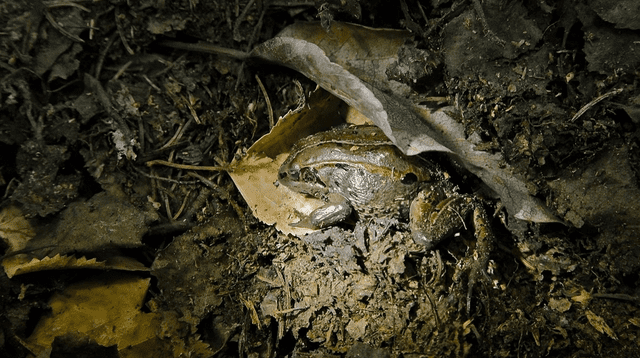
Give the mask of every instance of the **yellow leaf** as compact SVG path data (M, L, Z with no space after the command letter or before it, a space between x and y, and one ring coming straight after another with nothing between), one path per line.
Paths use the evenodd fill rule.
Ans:
M603 318L595 314L589 310L587 310L586 315L589 322L597 331L601 333L605 333L611 338L615 340L618 339L615 333L607 324Z
M20 209L14 206L10 206L0 211L0 236L9 247L8 253L14 252L25 248L29 240L31 240L35 235L35 231Z

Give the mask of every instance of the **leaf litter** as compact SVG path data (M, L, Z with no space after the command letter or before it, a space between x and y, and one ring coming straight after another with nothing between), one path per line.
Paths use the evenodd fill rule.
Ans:
M46 2L27 10L10 3L2 45L7 61L2 67L0 139L7 152L0 179L13 203L25 211L11 214L22 219L1 221L0 234L6 242L5 260L28 256L32 272L1 280L11 294L0 301L10 320L1 352L14 356L26 345L25 322L47 304L71 307L74 303L47 299L51 291L72 293L81 267L126 269L127 265L107 264L114 258L134 256L153 268L152 295L145 308L162 316L163 334L134 345L138 352L162 351L203 356L244 354L401 355L424 354L456 356L575 354L622 356L636 355L637 303L631 278L638 273L637 226L637 89L633 80L637 27L628 15L633 2L604 3L597 1L523 4L473 0L466 2L403 3L395 21L413 32L355 27L334 20L342 16L380 27L381 5L350 2L317 8L323 24L301 24L288 28L287 38L275 37L271 11L285 5L251 2L240 12L219 3L199 3L187 11L160 4L151 5L92 3L85 9L70 3L56 7ZM282 131L275 140L249 150L254 139L268 130L267 114L280 114L299 106L306 84L299 86L270 73L274 68L243 65L216 57L177 53L146 57L153 36L188 34L235 48L227 53L289 65L306 74L375 121L409 155L433 149L451 153L496 192L509 211L493 221L499 239L489 269L493 285L474 289L472 315L465 314L466 285L458 274L476 240L465 233L436 251L424 252L405 236L403 223L384 221L349 224L299 237L284 235L257 223L243 202L256 209L242 184L240 197L226 176L210 170L225 169L238 175L246 152L259 166L282 158L295 137ZM58 353L67 347L114 347L113 329L105 342L74 331L45 343ZM322 117L335 108L340 122L351 109L325 96L327 107L311 98L306 103ZM528 221L548 221L547 205L568 227L512 219L519 213ZM107 280L91 276L89 294L98 297ZM101 191L113 193L118 186L127 194L89 202ZM274 178L268 170L258 190L271 191ZM42 235L55 222L69 235ZM262 93L247 82L254 72L265 87ZM284 228L297 213L293 210L274 222ZM135 221L121 225L117 213L131 213ZM79 235L85 216L94 235ZM315 55L306 62L286 62L301 59L299 49ZM287 14L315 15L303 6ZM118 306L140 305L140 295ZM135 308L123 314L137 322ZM544 198L544 205L529 203L530 198ZM10 158L21 150L15 168ZM84 322L98 322L97 317L84 316ZM162 248L159 254L143 248Z

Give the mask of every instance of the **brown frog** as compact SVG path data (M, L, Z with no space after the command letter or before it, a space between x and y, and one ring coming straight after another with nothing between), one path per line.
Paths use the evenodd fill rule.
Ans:
M426 249L431 249L441 241L466 226L464 219L473 212L476 232L486 238L489 233L486 223L486 214L475 197L457 193L454 185L448 180L449 175L433 162L417 157L406 156L375 126L354 126L319 133L299 140L293 147L290 155L281 166L278 175L278 182L294 191L310 195L324 200L326 204L316 209L307 217L291 225L316 229L326 227L342 221L354 211L361 217L368 217L409 219L413 238L416 243L423 244Z

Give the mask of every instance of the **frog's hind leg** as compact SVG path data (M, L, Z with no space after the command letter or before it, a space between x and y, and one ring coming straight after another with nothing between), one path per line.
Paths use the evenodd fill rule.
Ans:
M474 286L479 280L486 284L492 282L487 273L487 269L489 260L489 256L495 239L489 223L489 219L485 210L478 202L473 211L473 224L475 229L476 247L472 257L467 262L469 274L466 305L468 316L471 310L471 301ZM462 270L458 273L461 273L468 270Z
M468 229L466 222L468 217L472 217L474 233L476 240L476 246L472 255L468 255L461 260L463 267L454 274L454 281L459 282L463 273L468 272L469 277L467 295L467 314L471 308L471 299L474 286L479 281L486 283L491 282L486 271L494 237L489 223L490 221L481 200L473 196L454 193L447 194L437 188L431 188L431 190L421 192L412 203L410 213L410 223L413 238L415 242L424 246L425 250L431 250L443 240L461 231Z

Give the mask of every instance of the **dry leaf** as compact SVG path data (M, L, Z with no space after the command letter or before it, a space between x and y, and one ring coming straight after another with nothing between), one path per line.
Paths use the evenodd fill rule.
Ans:
M598 332L607 334L611 338L615 340L618 339L614 332L607 324L603 318L595 314L589 310L585 312L589 322Z
M156 315L144 314L139 311L148 288L150 279L143 279L127 275L106 275L101 278L94 278L88 282L83 282L69 287L62 293L54 294L49 303L52 310L51 315L43 317L36 327L33 333L27 340L28 344L36 347L40 347L39 351L51 345L55 337L70 332L76 332L83 333L97 341L100 345L107 346L117 344L121 347L139 343L154 336L155 328L150 325L152 319Z
M366 83L375 86L375 88L401 96L409 96L412 91L410 87L399 82L388 80L387 71L392 65L398 61L398 52L403 44L410 38L411 33L405 30L389 29L378 29L347 23L333 22L328 32L317 23L311 22L304 23L300 22L289 26L280 32L276 38L288 38L299 39L317 45L324 53L328 59Z
M7 254L21 250L25 248L30 240L35 236L36 232L19 208L15 206L8 206L0 211L0 236L8 246Z
M95 258L89 259L85 257L63 256L59 254L52 257L45 257L41 259L26 254L8 256L1 261L6 274L10 279L14 276L40 271L53 270L82 269L119 270L124 271L149 271L149 269L141 263L134 259L129 257L119 256L111 257L106 260L99 261Z
M565 298L553 298L553 297L549 299L549 307L554 310L559 311L557 312L563 313L567 311L571 308L571 303L572 302Z
M292 191L284 186L274 186L278 171L281 165L289 154L289 149L299 139L316 132L328 129L332 126L344 122L343 118L338 114L345 105L335 97L322 90L317 90L310 96L307 106L301 111L297 113L290 113L285 116L286 120L281 119L269 133L258 140L249 150L242 160L232 163L232 169L229 174L252 210L255 216L268 225L275 224L277 229L287 234L302 235L314 230L291 227L290 223L298 221L296 212L308 214L322 204L321 200L305 196Z

